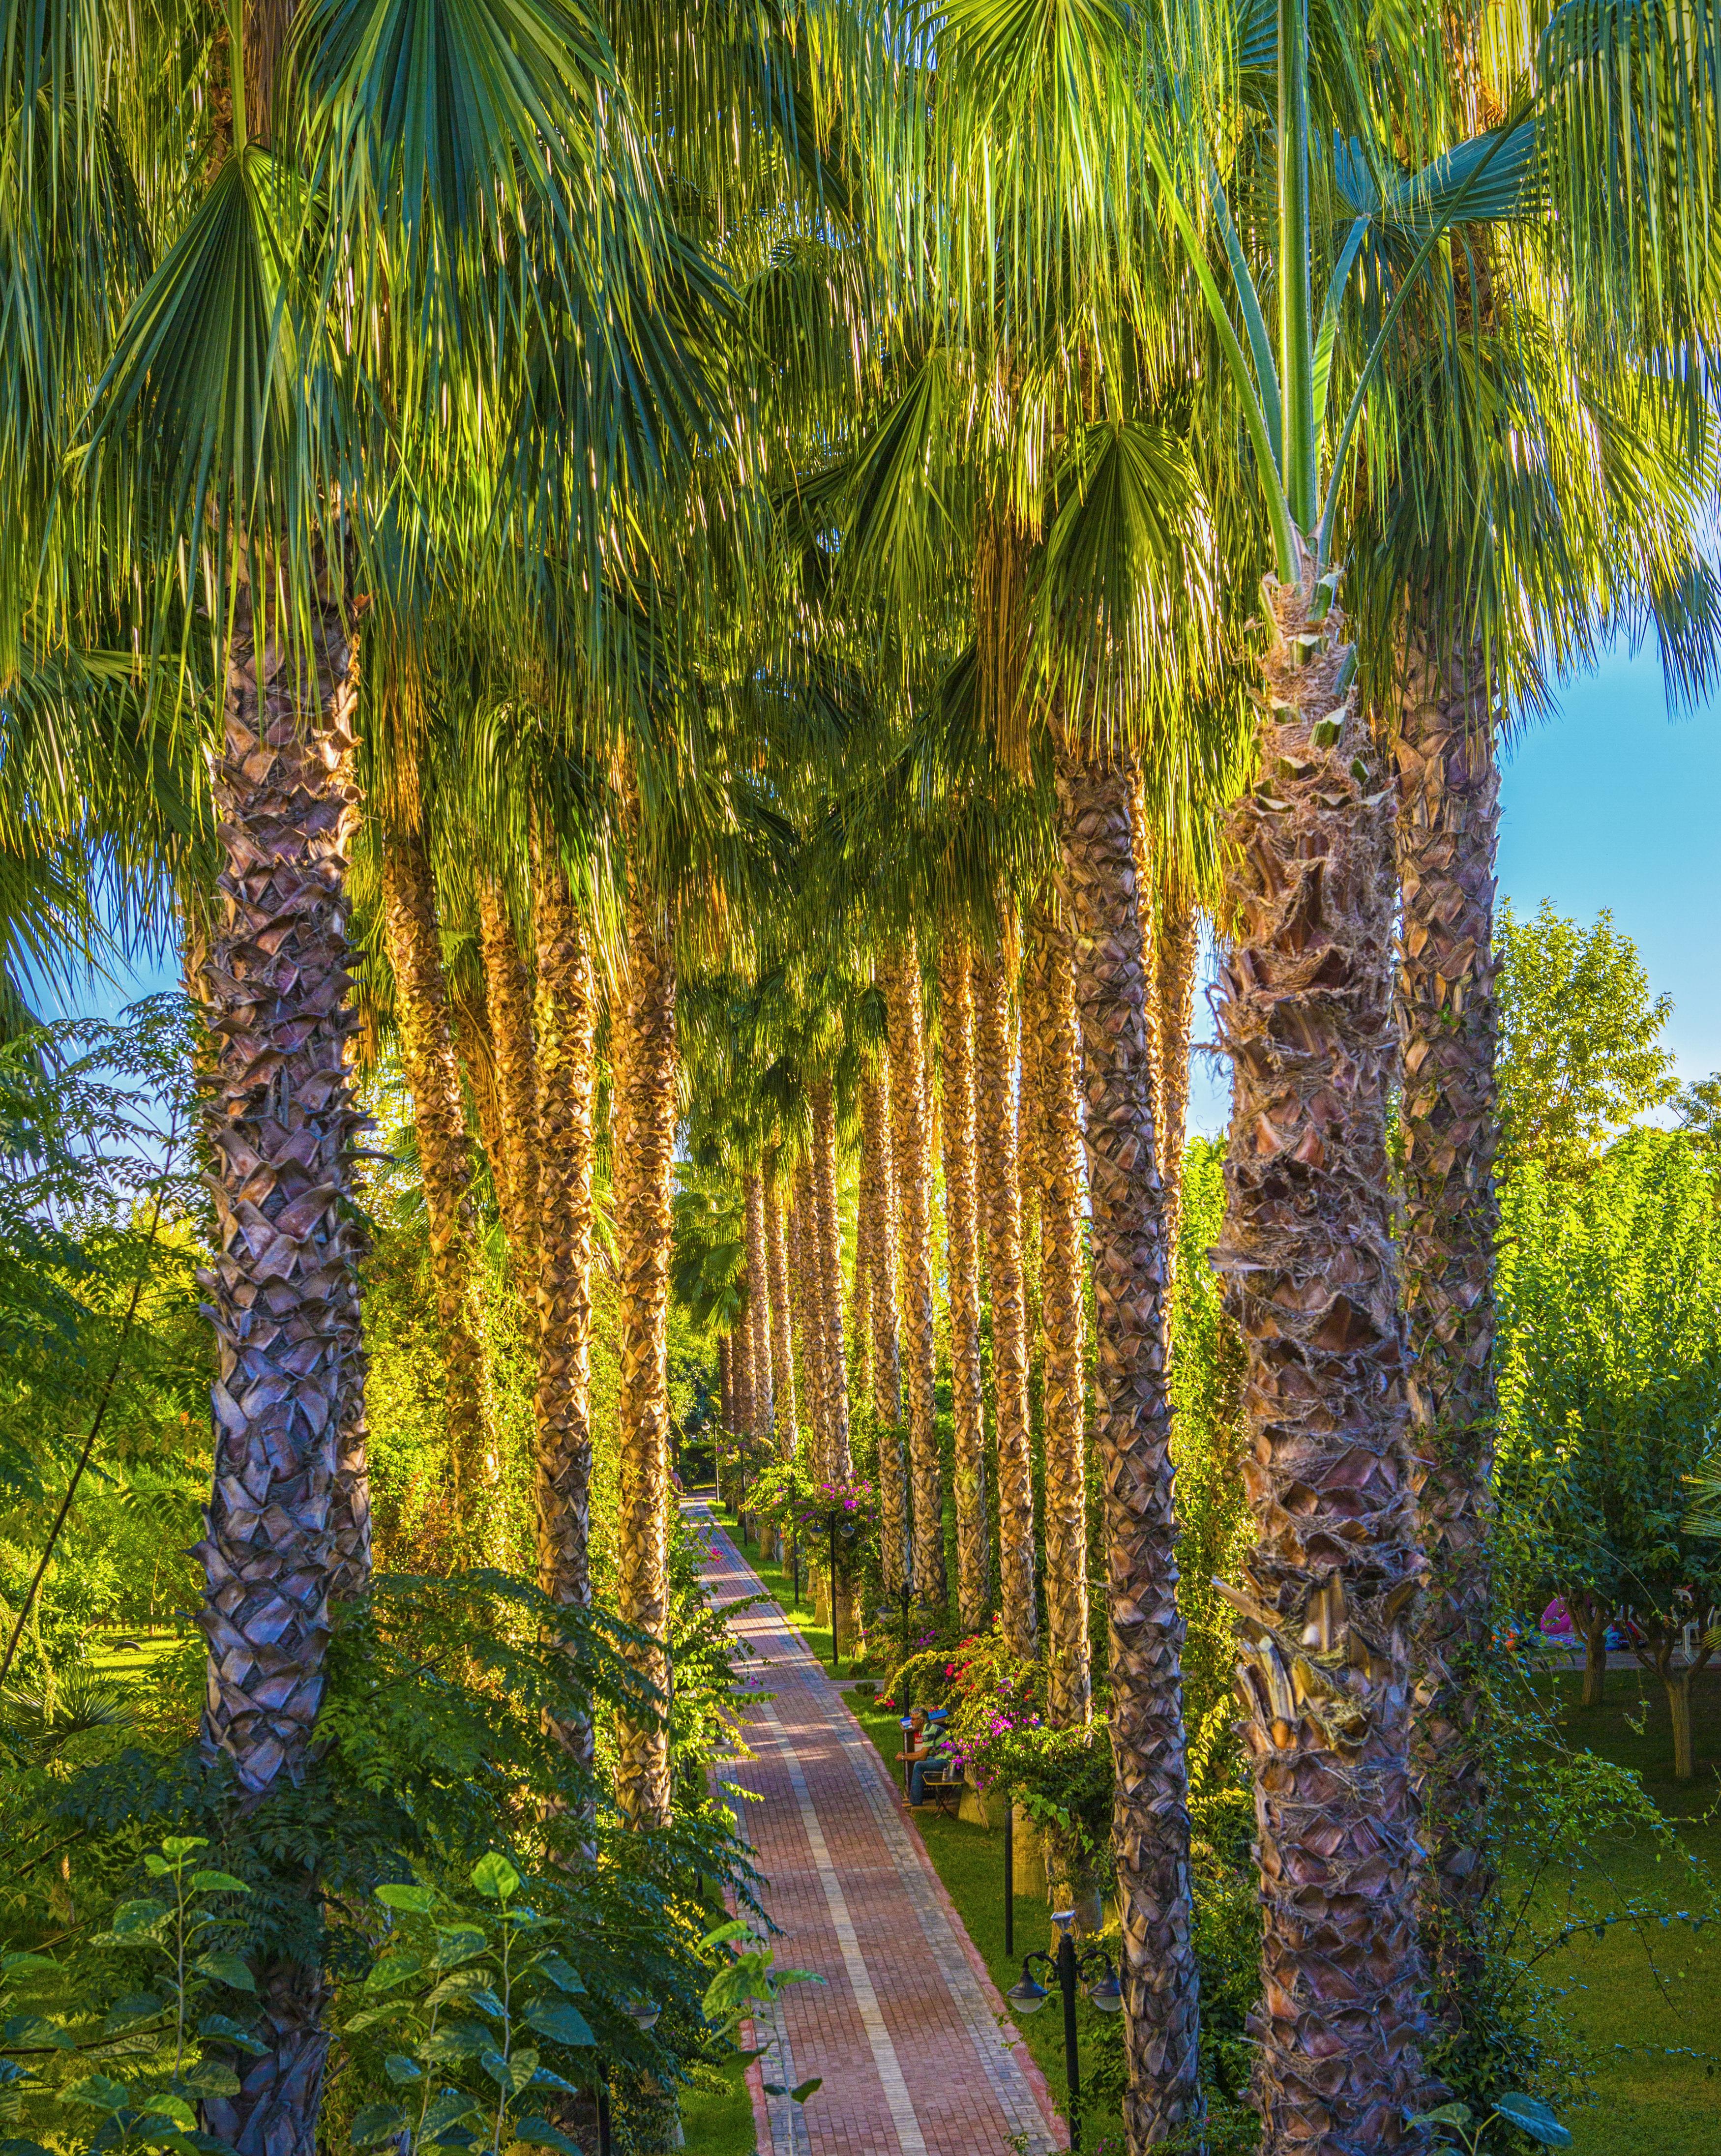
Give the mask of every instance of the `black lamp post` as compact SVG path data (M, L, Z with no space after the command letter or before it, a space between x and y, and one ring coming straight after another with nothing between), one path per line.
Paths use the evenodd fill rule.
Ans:
M832 1636L832 1674L834 1681L840 1676L839 1637L839 1588L838 1560L839 1535L846 1540L852 1539L856 1531L856 1522L841 1507L832 1507L828 1516L830 1574L830 1607Z
M1004 1794L1004 1943L1006 1957L1014 1954L1014 1872L1013 1826L1014 1804L1010 1792L1007 1789Z
M1042 1963L1062 1994L1070 2148L1078 2152L1081 2147L1080 2084L1076 2015L1077 1984L1085 1979L1090 2001L1102 2012L1115 2013L1123 2009L1123 1994L1110 1955L1097 1945L1079 1952L1072 1938L1073 1910L1053 1913L1059 1932L1055 1954L1035 1949L1023 1958L1021 1979L1005 1994L1019 2013L1036 2013L1052 1994L1033 1977L1031 1964ZM1092 1974L1097 1965L1104 1972L1097 1976Z

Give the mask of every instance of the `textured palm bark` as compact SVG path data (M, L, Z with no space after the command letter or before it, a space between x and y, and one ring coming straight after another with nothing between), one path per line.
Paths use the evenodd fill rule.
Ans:
M1123 2108L1131 2150L1150 2148L1199 2122L1202 2110L1199 2051L1199 1976L1194 1946L1181 1658L1185 1626L1179 1606L1169 1404L1164 1379L1163 1314L1169 1272L1153 1119L1148 1019L1127 776L1062 754L1056 773L1059 834L1074 963L1097 1322L1095 1438L1105 1492L1111 1729L1117 1774L1112 1836L1119 1889L1128 2075Z
M807 1478L818 1481L825 1476L828 1385L825 1373L819 1298L816 1292L815 1208L810 1165L804 1158L797 1164L789 1224L791 1310L805 1384L805 1429L799 1454Z
M236 2060L240 2085L236 2095L203 2099L199 2106L204 2129L241 2156L317 2156L320 2104L331 2037L322 2021L333 1989L320 1969L299 1962L280 1960L253 1964L256 2001L251 2033L266 2046L259 2056Z
M816 1083L812 1095L814 1186L815 1200L816 1270L827 1386L825 1467L830 1478L848 1481L853 1476L842 1293L841 1230L837 1186L837 1122L833 1087L828 1078Z
M899 1289L912 1505L911 1588L917 1603L942 1607L948 1597L944 1544L943 1480L936 1422L935 1352L931 1237L932 1163L923 1079L923 1016L919 967L912 932L881 969L887 1014L892 1159L897 1200Z
M343 1464L349 1471L357 1348L359 1234L350 1212L352 1141L364 1116L352 1104L346 1061L352 1015L346 882L358 798L352 781L357 651L333 605L317 612L307 649L292 650L240 596L226 666L223 747L211 773L217 834L223 860L203 983L213 1054L204 1110L217 1222L215 1256L200 1279L216 1343L213 1476L198 1557L206 1576L201 1623L208 1645L202 1744L228 1757L249 1801L303 1775L325 1687L330 1594L355 1589L362 1526L367 1574L368 1505L361 1478L336 1494ZM328 2038L321 2021L326 1985L318 1969L283 1961L259 1970L266 2049L244 2065L240 2091L208 2107L212 2129L239 2149L311 2156Z
M1495 1065L1498 1031L1492 915L1500 788L1495 756L1496 701L1482 652L1455 654L1445 666L1414 642L1407 650L1398 745L1398 856L1402 904L1396 1009L1402 1059L1403 1221L1401 1256L1409 1332L1412 1464L1423 1554L1429 1567L1415 1640L1421 1677L1412 1751L1423 1815L1423 1943L1432 1968L1434 2012L1454 2032L1480 1968L1485 1917L1498 1876L1490 1853L1482 1741L1487 1697L1482 1671L1491 1631L1492 1486L1495 1422L1493 1252L1498 1223L1493 1167L1498 1134Z
M872 1282L875 1266L873 1247L876 1235L876 1220L866 1204L866 1188L863 1167L856 1223L855 1255L850 1285L848 1332L853 1363L854 1400L864 1407L872 1394Z
M396 829L386 834L383 855L383 886L388 940L397 986L397 1017L404 1070L414 1106L429 1234L431 1268L444 1367L456 1537L468 1550L479 1540L481 1493L488 1478L476 1301L478 1250L470 1199L470 1157L450 1026L430 866L421 834Z
M356 1265L369 1254L370 1241L355 1224L350 1240L354 1265L337 1305L340 1313L340 1375L336 1405L336 1455L331 1511L333 1555L329 1591L335 1600L353 1601L369 1590L372 1571L372 1520L368 1484L367 1392L368 1359L364 1345L361 1288Z
M672 953L635 870L630 867L628 895L629 974L623 1054L624 1093L619 1120L615 1202L617 1255L620 1282L619 1611L623 1622L649 1638L649 1645L627 1650L641 1674L666 1697L670 1610L667 1553L670 1493L670 1420L666 1362L673 1157L676 1122L676 983ZM618 1799L636 1826L660 1827L667 1824L671 1804L667 1727L623 1714L618 1723Z
M217 1345L213 1484L198 1555L207 1578L202 1624L209 1646L203 1743L229 1755L243 1789L259 1796L281 1775L301 1779L323 1692L335 1543L331 1526L343 1372L357 1304L357 1231L348 1218L352 1134L364 1118L351 1101L345 1049L351 1032L346 880L357 798L351 779L357 661L336 609L319 616L313 647L300 663L244 613L236 624L225 681L223 752L213 769L213 803L224 860L204 978L215 1063L208 1112L218 1249L202 1284Z
M989 1513L986 1486L980 1328L978 1177L975 1156L974 1016L968 932L959 926L948 926L941 940L938 971L942 1079L941 1136L946 1195L947 1267L951 1348L958 1617L964 1633L976 1632L985 1625L990 1599Z
M1023 1276L1014 1050L1010 1018L1010 970L1002 952L993 956L977 945L974 954L973 988L975 1017L976 1132L991 1315L999 1487L1000 1603L1004 1635L1012 1652L1030 1660L1039 1651L1029 1413L1027 1341Z
M764 1193L767 1261L773 1341L775 1440L778 1457L792 1460L798 1447L798 1404L792 1339L792 1327L786 1224L787 1196L778 1184L768 1183Z
M1157 1022L1156 1098L1159 1105L1156 1123L1167 1250L1175 1258L1181 1235L1189 1089L1189 1069L1200 943L1198 920L1194 899L1174 880L1160 890L1157 908L1154 951L1157 973L1152 1004Z
M730 1334L723 1333L718 1338L718 1424L720 1431L727 1434L732 1431L733 1416L732 1370L732 1345Z
M506 1204L507 1167L494 1047L481 977L464 972L445 975L452 1043L476 1122L478 1140L490 1168L500 1207Z
M1071 958L1068 931L1056 915L1042 911L1030 924L1024 983L1024 1054L1032 1048L1032 1080L1038 1098L1045 1491L1045 1584L1047 1601L1048 1718L1060 1726L1084 1723L1091 1713L1092 1682L1087 1583L1084 1346L1076 1055Z
M1233 810L1235 860L1225 900L1232 947L1220 973L1218 1022L1235 1072L1225 1235L1213 1255L1245 1343L1246 1483L1260 1537L1230 1598L1243 1616L1238 1678L1254 1778L1264 1927L1262 1998L1251 2023L1266 2156L1370 2156L1415 2138L1404 2121L1420 2093L1423 1963L1418 1943L1416 1808L1410 1768L1410 1614L1419 1577L1406 1429L1404 1340L1386 1137L1387 1091L1398 1060L1390 1004L1393 788L1385 757L1343 684L1348 654L1339 608L1314 619L1313 572L1295 583L1264 583L1273 629L1265 660L1259 782Z
M532 993L519 943L501 885L481 873L477 891L487 1011L495 1060L500 1142L506 1172L498 1188L499 1209L513 1263L513 1276L528 1301L537 1269L539 1216L537 1077Z
M1143 767L1138 759L1132 759L1127 767L1131 844L1141 948L1141 965L1147 1000L1151 1113L1157 1141L1165 1127L1165 1110L1155 996L1158 980L1158 910L1154 901L1160 880L1155 873L1155 848L1150 827Z
M532 1245L536 1273L537 1369L535 1393L534 1495L538 1585L553 1602L583 1608L591 1605L589 1508L593 1455L590 1390L596 998L590 940L555 848L541 844L534 863L533 927L537 984L530 1178L536 1216ZM594 1759L591 1726L584 1720L557 1726L558 1738L588 1767Z
M753 1418L750 1435L762 1448L770 1449L774 1440L774 1384L772 1310L766 1243L764 1182L762 1172L754 1168L744 1177L746 1264L753 1379Z
M743 1294L732 1341L732 1435L738 1440L747 1436L752 1428L751 1350L751 1314Z
M894 1601L910 1577L909 1504L902 1440L902 1407L896 1301L897 1253L896 1203L891 1158L887 1072L881 1058L863 1073L861 1091L863 1201L875 1224L871 1241L872 1402L878 1432L881 1569L887 1594Z

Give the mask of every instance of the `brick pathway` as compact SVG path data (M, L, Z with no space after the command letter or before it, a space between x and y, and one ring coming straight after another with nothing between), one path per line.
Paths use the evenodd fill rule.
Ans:
M770 1697L751 1708L747 1741L756 1757L725 1768L725 1778L761 1799L737 1804L740 1830L753 1845L766 1887L762 1898L783 1936L773 1939L778 1967L811 1969L826 1980L791 1987L756 2041L777 2040L764 2077L753 2071L761 2156L1043 2156L1066 2143L1044 2087L930 1864L876 1749L789 1620L768 1604L738 1616L732 1629L759 1660L747 1672ZM759 1583L706 1502L690 1499L685 1511L705 1529L712 1555L705 1576L720 1607L759 1591ZM761 2092L765 2077L789 2087L816 2076L824 2085L804 2107Z

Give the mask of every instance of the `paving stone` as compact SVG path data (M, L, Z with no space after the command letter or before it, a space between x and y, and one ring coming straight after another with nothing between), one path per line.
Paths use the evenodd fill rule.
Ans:
M723 1768L723 1777L758 1799L737 1801L737 1818L766 1882L762 1900L783 1936L773 1939L778 1967L810 1969L825 1982L791 1986L755 2041L775 2046L754 2082L760 2156L1045 2156L1067 2143L1045 2087L931 1866L878 1752L797 1631L773 1604L763 1604L734 1618L732 1630L758 1658L745 1671L765 1694L749 1708L747 1740L754 1758ZM689 1499L684 1509L704 1532L712 1553L704 1576L720 1607L763 1590L709 1505ZM816 2076L824 2084L804 2107L761 2093L763 2080L790 2087Z

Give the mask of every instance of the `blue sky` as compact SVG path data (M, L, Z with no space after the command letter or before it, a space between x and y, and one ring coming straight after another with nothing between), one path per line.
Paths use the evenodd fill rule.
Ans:
M1499 889L1525 912L1547 896L1559 911L1588 921L1605 907L1641 948L1653 990L1670 993L1675 1004L1666 1036L1686 1080L1721 1070L1721 695L1698 712L1668 718L1654 653L1615 651L1595 673L1575 677L1560 690L1556 716L1522 733L1504 759ZM107 1015L135 996L177 983L177 966L142 967L117 989L87 983L67 1000L76 1009ZM1191 1087L1191 1128L1216 1134L1229 1116L1228 1081L1197 1060ZM1195 1037L1211 1038L1211 1022L1204 998L1197 998Z

